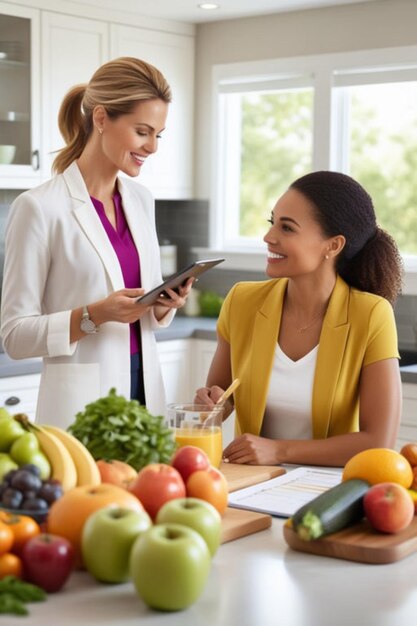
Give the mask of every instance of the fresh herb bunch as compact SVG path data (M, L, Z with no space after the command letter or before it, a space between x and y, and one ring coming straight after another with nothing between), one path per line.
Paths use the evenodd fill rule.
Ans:
M154 416L149 413L145 406L140 405L137 400L128 400L124 397L116 394L116 389L111 388L109 395L87 405L84 411L77 413L75 421L67 430L82 442L96 460L102 459L106 461L115 460L123 461L134 467L137 471L149 463L169 463L176 447L172 431L165 425L163 416Z
M47 596L46 592L38 586L25 582L14 576L8 575L3 578L0 582L0 614L5 614L28 615L28 610L25 605L26 603L42 601L46 600Z

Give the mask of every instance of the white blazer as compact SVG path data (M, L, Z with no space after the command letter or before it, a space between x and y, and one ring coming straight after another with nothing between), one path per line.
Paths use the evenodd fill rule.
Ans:
M75 414L88 403L108 394L111 387L129 399L130 392L130 341L128 324L113 322L103 324L97 334L89 335L74 343L69 343L71 310L104 298L114 291L125 287L119 261L92 203L78 166L74 161L64 172L45 183L20 195L12 205L6 231L4 276L2 293L1 330L5 350L13 358L44 357L36 417L38 422L66 427L74 421ZM154 216L154 202L149 190L128 178L118 178L118 185L126 218L140 257L142 287L147 291L161 282L160 259ZM165 414L165 397L153 329L169 324L174 314L171 310L160 324L155 318L152 310L140 320L145 393L148 410L153 414Z

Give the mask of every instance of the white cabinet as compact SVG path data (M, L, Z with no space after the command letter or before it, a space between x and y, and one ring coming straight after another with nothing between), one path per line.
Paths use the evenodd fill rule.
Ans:
M0 55L0 144L17 143L16 157L11 165L0 164L0 188L29 188L50 177L54 153L64 145L58 126L57 116L62 99L69 88L78 83L88 82L95 70L106 61L119 56L136 56L153 64L163 72L171 86L173 94L167 124L157 152L145 166L140 176L140 182L149 187L157 199L182 199L192 197L194 70L194 35L180 34L127 25L112 22L105 10L103 19L85 19L80 16L64 14L60 10L69 11L68 4L55 6L53 11L30 8L0 1L0 54L2 51L1 43L15 44L20 56L5 58L4 53Z
M193 339L194 347L193 351L194 355L194 383L196 389L205 386L208 373L217 345L217 341L198 339Z
M4 406L11 414L24 413L33 421L35 417L40 380L40 374L31 374L33 375L16 376L8 377L0 379L0 407Z
M147 162L140 173L140 181L151 190L155 197L162 199L182 199L192 197L192 153L194 74L194 38L190 36L168 33L127 26L111 24L111 58L122 56L133 56L144 60L154 65L163 73L171 87L173 98L168 115L167 126L162 135L157 152Z
M402 416L396 448L399 450L404 444L412 442L417 442L417 384L409 383L402 383L402 391L403 401Z
M108 40L108 23L64 15L57 13L42 12L42 47L41 51L42 67L42 129L43 147L42 172L45 179L51 178L51 167L56 151L63 147L64 143L58 128L58 113L62 100L69 89L76 84L88 82L97 68L108 60L109 45Z
M157 343L158 354L165 388L166 400L167 404L172 403L181 403L192 402L194 394L194 390L191 379L191 362L192 340L186 339L181 340L163 341Z
M7 3L0 2L0 144L10 146L9 155L3 154L0 158L0 188L24 189L38 184L41 180L39 168L40 140L40 79L39 56L40 32L39 28L40 14L38 10Z

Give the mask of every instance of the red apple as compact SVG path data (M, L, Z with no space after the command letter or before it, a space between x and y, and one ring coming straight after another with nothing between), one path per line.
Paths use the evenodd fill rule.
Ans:
M413 500L408 491L401 485L391 482L386 482L374 485L368 490L364 497L364 508L365 514L372 526L377 530L387 533L397 533L405 529L412 521L414 514L414 505Z
M71 543L63 537L50 534L40 534L28 540L23 547L22 558L24 569L25 579L41 587L48 592L54 592L58 591L62 588L70 574L74 566L74 549Z
M190 445L186 445L177 450L172 459L171 464L181 475L185 483L191 474L196 471L203 470L208 470L210 467L210 461L206 453L201 449L195 446Z
M137 471L130 465L122 461L116 460L105 461L101 459L96 462L100 473L102 483L108 483L116 485L123 488L128 489L130 485L135 479L137 475Z
M140 470L135 480L128 490L137 497L149 515L154 520L160 508L166 502L175 498L185 497L186 494L184 482L176 469L166 464L160 463L147 465Z

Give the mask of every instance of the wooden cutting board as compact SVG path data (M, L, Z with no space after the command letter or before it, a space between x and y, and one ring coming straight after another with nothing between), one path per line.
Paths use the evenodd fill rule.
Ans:
M341 531L313 541L303 541L297 535L286 523L284 527L284 537L288 545L295 550L313 554L372 564L381 564L395 562L417 551L417 517L414 518L410 526L400 533L391 535L381 533L371 528L370 524L365 520Z
M281 475L287 473L284 468L277 466L260 466L226 463L222 462L220 468L219 468L226 478L229 488L229 493L239 489L244 488Z
M272 518L270 515L228 507L222 519L222 534L221 543L225 543L236 539L265 529L271 526L272 522Z
M263 530L271 526L272 522L271 515L246 510L242 510L228 507L222 521L223 526L222 537L222 543L224 543ZM285 469L275 466L256 466L226 463L222 463L219 469L223 473L227 480L230 492L253 485L285 473Z

